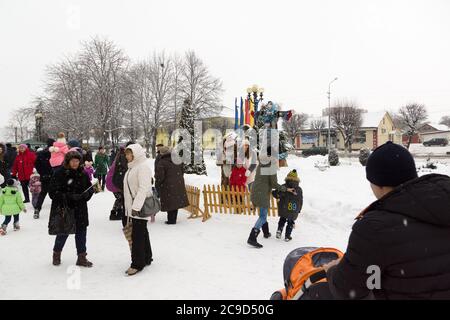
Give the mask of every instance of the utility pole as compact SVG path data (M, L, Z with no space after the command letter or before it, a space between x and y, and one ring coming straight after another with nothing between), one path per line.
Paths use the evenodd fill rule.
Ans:
M328 154L330 154L331 146L331 129L330 131L331 123L331 85L334 81L338 80L337 76L336 78L332 80L329 84L329 89L327 93L328 95L328 137L327 141L328 149Z

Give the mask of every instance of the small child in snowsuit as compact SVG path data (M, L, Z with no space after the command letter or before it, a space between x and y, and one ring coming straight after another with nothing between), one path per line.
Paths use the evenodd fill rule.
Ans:
M33 169L33 173L30 177L30 184L29 184L31 195L32 193L32 204L34 209L36 209L37 204L39 196L39 195L41 192L41 188L40 175L38 174L36 169Z
M91 182L92 182L95 171L93 167L93 162L91 161L85 161L84 166L84 172L88 175L90 183Z
M5 235L7 232L7 228L12 216L14 219L14 231L20 230L19 221L19 214L21 211L26 212L25 206L23 202L22 196L17 187L18 183L13 179L9 179L7 182L7 186L1 190L0 195L0 214L5 216L5 219L0 228L0 235Z
M285 192L273 191L272 194L278 201L278 214L280 218L279 220L277 234L276 232L276 238L280 240L286 221L287 225L285 235L285 241L289 241L292 240L291 234L295 224L295 220L297 219L300 212L302 208L303 202L303 197L302 190L299 186L300 180L297 173L295 169L287 174L284 186L287 188L291 188L295 189L296 195L289 192Z

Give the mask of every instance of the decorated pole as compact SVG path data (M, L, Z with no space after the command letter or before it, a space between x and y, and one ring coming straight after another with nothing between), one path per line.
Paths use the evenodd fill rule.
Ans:
M244 124L244 118L243 103L243 99L244 98L240 97L240 126L241 128Z
M237 97L236 99L235 97L235 122L234 129L237 130L239 126L238 113Z

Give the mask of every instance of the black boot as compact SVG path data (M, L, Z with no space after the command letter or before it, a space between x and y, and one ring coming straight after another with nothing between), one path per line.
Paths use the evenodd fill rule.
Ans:
M264 236L264 238L269 238L271 237L271 233L269 231L269 227L268 222L266 222L262 225L262 229Z
M109 220L113 221L117 220L121 220L122 219L119 215L117 211L113 210L112 210L110 215Z
M263 246L257 242L257 238L260 232L260 230L253 228L250 233L247 243L252 246L258 248L262 248Z
M285 237L285 241L291 241L292 239L291 235L294 225L294 223L289 221L288 222L286 229Z

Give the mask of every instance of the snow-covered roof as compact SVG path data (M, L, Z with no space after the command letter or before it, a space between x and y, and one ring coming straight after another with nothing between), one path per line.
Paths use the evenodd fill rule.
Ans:
M379 112L372 112L362 113L362 117L363 119L361 128L377 128L384 117L386 113L385 111L381 111Z
M386 113L385 111L381 111L379 112L370 112L362 113L362 124L361 128L377 128L382 120ZM318 120L322 120L326 123L324 129L328 129L328 116L318 116L316 117L311 117L308 119L308 123L307 128L310 129L311 125L312 122Z
M433 123L429 123L427 124L434 128L438 130L436 131L446 131L450 130L450 128L448 126L440 124Z

